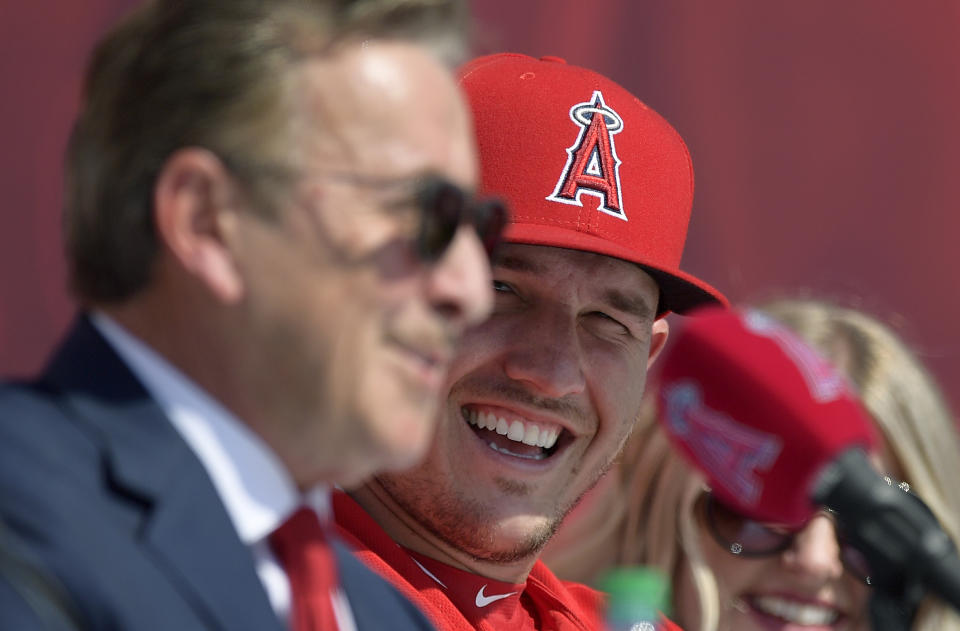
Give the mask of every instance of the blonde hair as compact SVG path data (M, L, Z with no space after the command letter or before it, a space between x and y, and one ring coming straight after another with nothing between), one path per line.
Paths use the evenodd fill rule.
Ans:
M617 535L618 565L652 565L665 573L674 582L674 594L682 563L686 563L698 596L700 628L687 631L711 631L717 628L720 611L720 600L715 577L704 559L695 512L695 505L705 486L705 478L686 463L671 445L657 418L656 398L648 395L635 432L623 453L619 470L623 497L629 498Z
M812 300L780 300L763 305L761 309L793 330L843 370L858 391L864 405L881 431L913 491L929 506L953 541L960 542L960 450L955 417L951 413L933 377L893 331L875 319L859 311ZM944 605L928 600L922 608L913 627L915 631L960 630L960 616Z
M954 541L960 541L960 452L955 421L931 375L888 327L860 312L813 300L783 300L760 306L762 310L795 331L847 374L886 440L913 491L925 501ZM613 523L605 530L615 551L610 555L618 565L650 565L660 569L676 583L685 563L698 596L699 625L687 631L715 631L719 621L720 599L714 574L704 561L695 506L706 481L674 452L657 419L655 397L647 397L636 428L613 473L618 477L607 503L625 505L611 514ZM960 618L946 606L929 598L923 605L912 628L916 631L960 631ZM567 550L563 567L575 569L577 551ZM558 575L573 579L573 572ZM581 581L592 578L580 574Z

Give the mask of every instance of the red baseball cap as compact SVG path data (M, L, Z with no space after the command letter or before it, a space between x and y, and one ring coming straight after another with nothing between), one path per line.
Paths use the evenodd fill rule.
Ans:
M708 477L714 493L728 504L757 519L794 526L804 524L816 510L809 499L815 477L844 450L857 446L869 452L877 443L873 423L846 378L828 362L786 327L759 311L709 308L693 312L662 359L659 389L660 421L676 447Z
M504 236L507 242L561 247L598 253L640 264L657 282L661 292L659 312L683 312L703 304L728 304L724 296L711 286L679 269L692 204L693 172L690 157L682 138L662 117L616 83L599 74L552 57L535 58L519 54L503 53L476 58L460 69L460 82L472 107L479 146L482 191L506 199L512 215Z

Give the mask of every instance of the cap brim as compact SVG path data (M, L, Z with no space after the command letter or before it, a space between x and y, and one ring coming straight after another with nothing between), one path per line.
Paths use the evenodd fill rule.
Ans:
M634 251L590 234L552 225L525 223L512 223L507 226L504 241L510 243L552 246L603 254L638 264L656 281L660 290L660 298L657 316L672 312L684 314L700 306L715 305L729 307L727 299L713 287L697 278L678 269L667 269L637 255Z

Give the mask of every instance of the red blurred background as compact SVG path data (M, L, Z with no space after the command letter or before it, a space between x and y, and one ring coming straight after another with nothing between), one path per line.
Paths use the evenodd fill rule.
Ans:
M473 0L479 53L508 50L536 55L556 55L613 77L669 119L689 144L698 178L684 268L710 281L737 303L797 292L831 298L866 309L894 326L934 371L956 410L960 408L960 329L952 320L960 311L954 267L960 260L954 244L960 225L955 208L960 198L960 66L960 4L932 0L898 3L857 0L790 3L761 0ZM62 152L76 104L84 60L97 36L135 1L129 0L39 0L0 5L0 79L3 89L0 101L0 178L4 199L0 224L0 375L25 375L37 370L73 313L67 294L59 228Z

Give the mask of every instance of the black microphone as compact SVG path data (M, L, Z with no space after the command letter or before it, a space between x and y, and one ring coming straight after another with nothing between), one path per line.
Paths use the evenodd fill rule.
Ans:
M843 453L820 473L815 482L812 495L813 501L832 510L844 535L867 561L872 585L897 593L908 593L919 588L934 593L960 611L960 561L955 544L940 526L935 516L919 497L888 482L872 467L865 453L859 449L850 449Z

